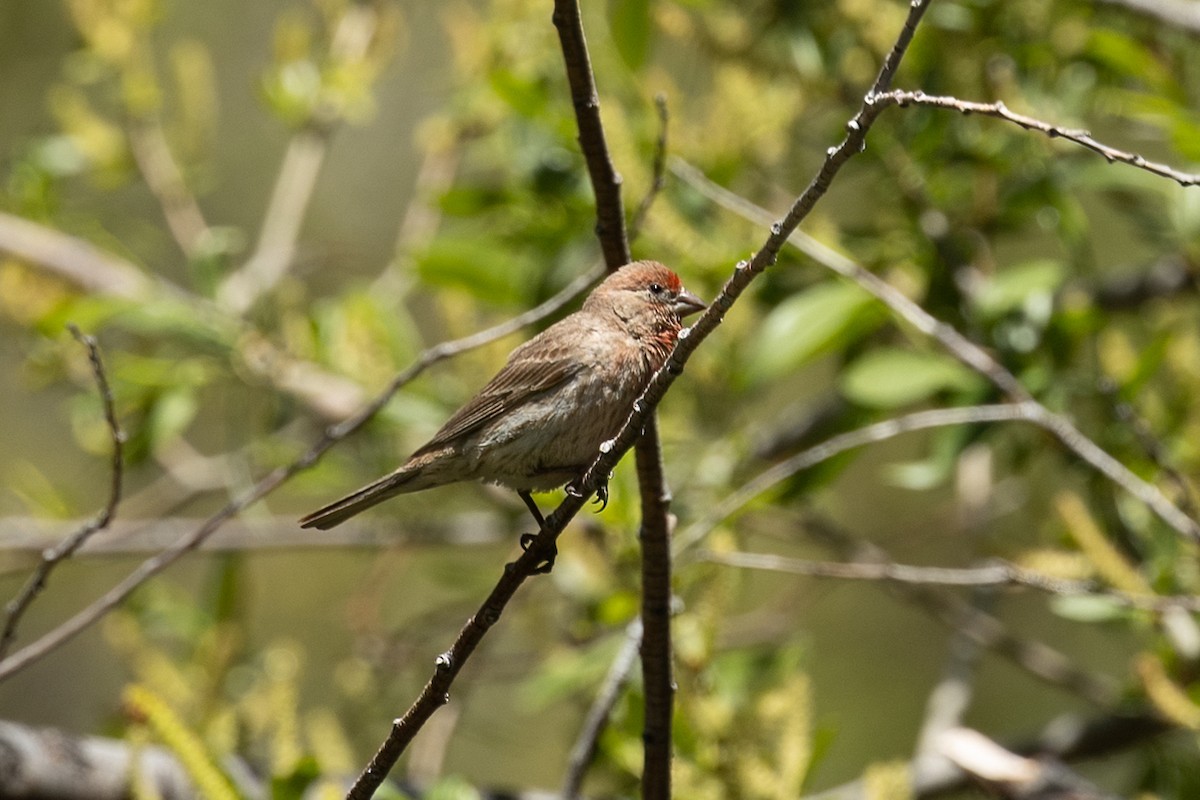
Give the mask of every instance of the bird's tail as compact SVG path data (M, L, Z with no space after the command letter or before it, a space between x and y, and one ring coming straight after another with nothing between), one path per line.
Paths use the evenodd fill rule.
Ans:
M342 498L307 515L299 520L301 527L327 530L371 507L395 495L425 487L421 485L409 485L420 473L420 469L414 469L407 465Z

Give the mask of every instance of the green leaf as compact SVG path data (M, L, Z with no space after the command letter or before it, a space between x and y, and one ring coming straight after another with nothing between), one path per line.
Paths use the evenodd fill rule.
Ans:
M483 795L463 777L452 775L440 779L424 793L425 800L479 800Z
M854 340L877 325L882 319L881 311L871 295L853 284L832 281L819 284L787 299L771 310L764 322L748 370L753 380L769 379L797 369L821 354Z
M843 374L840 387L842 394L854 403L871 408L890 409L901 407L924 400L941 391L952 390L964 391L976 388L982 380L973 371L947 356L896 349L874 350L855 361Z
M1117 73L1141 82L1150 88L1161 89L1173 85L1176 80L1164 66L1151 48L1145 44L1127 35L1111 29L1098 28L1092 31L1086 49L1086 54L1093 60Z
M977 310L985 318L994 319L1028 304L1036 299L1048 298L1061 286L1067 275L1066 268L1060 261L1040 259L1006 268L988 279L973 298Z
M170 441L186 430L195 417L198 410L198 403L194 393L190 390L178 390L165 393L153 406L147 424L150 441L155 445Z
M650 9L650 0L609 0L609 26L617 50L624 62L633 70L639 70L645 63L649 53L652 29Z
M971 437L971 431L965 426L957 426L934 430L930 439L930 453L924 459L888 465L885 469L885 478L890 484L913 491L921 491L944 485L953 474L960 455Z
M536 270L529 258L506 248L501 242L487 237L471 238L443 236L437 239L418 259L418 270L422 280L434 285L451 286L465 290L477 298L496 305L511 306L524 300L523 287Z
M1117 621L1128 617L1129 609L1114 598L1097 595L1067 595L1053 598L1050 604L1054 613L1066 619L1078 622L1091 623Z
M520 76L508 69L496 68L489 74L489 83L495 94L520 115L531 118L538 116L546 104L547 98L546 87L534 80Z
M272 777L270 797L274 800L301 800L307 793L310 788L321 776L320 766L312 755L305 755L296 761L289 773Z

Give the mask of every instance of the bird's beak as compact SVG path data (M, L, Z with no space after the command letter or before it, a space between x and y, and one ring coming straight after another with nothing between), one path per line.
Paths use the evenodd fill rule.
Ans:
M683 288L678 294L674 302L673 308L676 313L681 319L698 312L705 310L708 306L696 296Z

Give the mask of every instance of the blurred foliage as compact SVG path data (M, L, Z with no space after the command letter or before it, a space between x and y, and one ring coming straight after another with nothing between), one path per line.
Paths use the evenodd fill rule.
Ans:
M163 474L185 475L223 454L219 479L196 484L181 506L160 501L156 513L202 513L252 479L300 454L335 414L313 399L360 386L359 403L435 342L470 334L545 300L597 261L593 207L548 3L520 0L414 5L327 0L279 5L252 70L231 72L236 44L181 30L184 8L166 0L69 0L74 43L37 101L49 121L0 152L0 210L77 237L127 262L146 280L133 292L92 290L13 255L0 255L0 323L19 348L21 393L76 387L56 420L101 464L108 440L82 355L62 329L68 319L101 338L129 445L129 484L150 494ZM1200 192L989 118L914 107L887 111L805 227L988 350L1051 410L1067 414L1107 452L1193 510L1200 464ZM283 640L249 648L236 559L217 565L223 588L206 602L155 582L105 625L108 641L131 671L130 738L165 742L205 780L231 781L222 764L236 756L286 798L354 772L385 719L412 699L417 643L441 648L499 568L456 551L416 578L387 553L349 601L356 651L341 655L320 706L298 688L307 653ZM823 3L614 0L584 9L606 130L631 209L649 189L659 126L651 97L663 93L670 109L669 152L732 191L778 213L803 188L857 106L902 23L907 4L884 0ZM998 557L1137 594L1200 593L1195 550L1139 504L1026 425L935 430L873 457L845 456L789 480L720 525L704 546L824 556L817 533L797 512L818 509L857 535L940 564ZM770 464L830 435L912 409L1002 401L993 386L890 315L876 299L789 250L702 347L660 411L675 511L686 526ZM992 101L1187 170L1200 166L1200 49L1188 33L1083 0L941 0L933 4L897 76L897 87ZM676 776L680 797L791 797L822 782L821 765L848 744L815 688L813 650L848 642L813 643L797 581L767 580L685 560L678 573ZM515 609L522 690L505 701L583 711L638 607L637 483L628 462L614 475L609 509L574 525L550 581L554 601ZM315 136L345 170L369 135L387 142L391 159L413 163L414 188L400 217L325 173L316 194L343 188L305 222L294 268L244 317L219 304L217 287L243 267L262 220L224 194L226 155L247 127L268 138ZM1081 667L1118 678L1131 705L1156 709L1182 728L1195 728L1199 659L1153 615L1092 598L1056 598L1041 618L1015 617L1028 637L1051 636ZM288 516L391 468L497 369L516 337L444 363L394 397L365 433L344 443L269 505ZM709 297L766 232L711 202L700 188L670 175L633 249L674 266L692 290ZM3 512L51 517L86 514L95 497L26 457L4 463ZM1189 798L1200 771L1194 740L1137 748L1113 789ZM619 701L588 787L632 796L640 769L640 687ZM411 140L381 126L396 69L440 64L432 111L413 111ZM413 517L496 508L507 525L516 511L484 491L448 491ZM866 747L872 797L904 797L896 751ZM897 665L868 664L891 697L923 695L910 648ZM486 778L453 757L426 797L472 797ZM1126 661L1049 632L1065 621L1137 652ZM196 241L181 240L164 220L192 200L209 217ZM347 253L343 241L370 227L388 228L391 252ZM1031 727L1047 721L1036 700L1005 697ZM227 110L246 91L258 97L257 118L232 118ZM390 607L380 587L393 581L410 593ZM873 708L862 726L872 731L893 709ZM160 135L170 165L145 157ZM255 175L266 198L276 166Z

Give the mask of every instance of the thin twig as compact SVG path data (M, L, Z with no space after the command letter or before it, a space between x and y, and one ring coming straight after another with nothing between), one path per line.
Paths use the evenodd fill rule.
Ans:
M1122 399L1114 382L1105 376L1098 381L1097 391L1109 404L1116 420L1127 430L1132 432L1141 449L1174 487L1178 505L1183 511L1194 518L1198 512L1192 497L1190 485L1179 470L1169 462L1170 458L1164 445L1157 438L1145 419L1141 417L1131 403Z
M296 474L310 467L335 444L361 428L386 404L397 391L436 363L490 343L554 313L578 296L596 277L586 273L556 295L535 308L501 324L460 339L439 344L426 350L406 369L393 378L388 387L355 415L326 429L304 454L290 464L273 470L195 529L152 558L146 560L113 588L72 617L22 649L0 661L0 682L63 645L117 606L142 584L197 547L226 522L248 506L269 494ZM549 554L540 550L543 559Z
M1011 400L1025 408L1024 417L1053 433L1065 447L1121 488L1147 506L1170 527L1188 538L1200 541L1200 525L1177 506L1157 487L1142 479L1089 439L1066 417L1051 411L1034 399L1013 374L981 347L947 324L938 320L883 279L835 251L802 234L791 234L789 242L822 265L857 284L886 305L897 317L941 344L951 355L987 378ZM672 159L672 170L693 186L700 187L718 204L752 221L761 222L770 219L769 213L746 200L732 195L680 161Z
M1045 683L1071 692L1099 707L1106 708L1114 706L1120 698L1119 688L1107 675L1090 673L1075 665L1066 655L1041 641L1013 634L1002 621L956 596L922 586L894 583L892 587L900 596L922 608L936 620L1017 666ZM883 548L851 535L827 520L810 516L805 526L805 532L831 545L845 560L889 562L893 560Z
M996 422L1029 421L1028 408L1020 404L972 406L917 411L833 436L778 463L760 473L726 497L707 514L690 525L676 538L676 551L681 553L694 546L716 527L763 493L799 472L853 449L887 440L911 432L935 428Z
M564 782L562 793L563 800L575 800L579 797L585 775L596 754L600 736L604 729L637 660L643 632L642 620L638 618L630 622L625 629L622 644L609 669L589 709L569 756L567 773Z
M975 587L1025 587L1056 595L1095 594L1095 585L1088 582L1057 578L1022 568L1008 561L998 560L983 566L959 568L906 565L893 562L831 562L792 558L762 553L698 551L698 560L739 568L771 571L811 577L877 582L891 582L925 586ZM1125 597L1125 604L1130 604L1131 598Z
M1200 184L1200 174L1182 172L1162 163L1149 160L1138 154L1121 150L1104 144L1093 138L1088 131L1062 127L1039 119L1011 111L1003 102L984 103L962 100L956 97L929 95L922 91L901 91L897 90L876 95L876 101L885 104L893 104L902 108L913 105L953 110L965 115L976 114L998 118L1013 123L1026 130L1037 131L1051 138L1059 138L1075 143L1104 157L1109 163L1121 162L1174 181L1185 187Z
M951 568L908 565L887 561L853 562L829 562L790 558L775 555L740 552L726 553L699 551L696 556L698 560L740 568L780 572L811 577L878 582L889 582L925 586L970 587L1025 587L1056 596L1079 596L1098 597L1122 607L1159 612L1171 609L1200 610L1200 596L1182 596L1164 597L1134 594L1116 590L1099 590L1094 582L1060 578L1024 568L1005 560L994 560L987 564L973 567Z
M6 620L0 639L0 665L16 637L19 624L26 611L45 587L50 574L57 565L70 557L95 533L106 528L114 517L121 499L123 479L123 444L125 437L116 415L114 400L97 341L91 336L84 334L72 323L69 328L73 336L86 349L93 376L100 396L112 447L110 465L110 483L107 501L97 516L55 545L43 551L38 566L17 595L5 608Z
M467 620L450 648L435 659L434 671L417 698L402 717L394 720L389 733L347 794L347 800L366 800L374 794L417 733L437 709L448 701L450 688L462 667L500 616L509 601L523 582L537 572L539 565L544 564L555 550L557 538L595 490L592 486L574 494L570 493L552 514L546 518L537 535L518 559L507 564L501 577L475 614Z
M669 114L666 96L660 93L654 99L659 121L659 134L656 141L652 165L652 183L640 202L629 223L629 238L632 242L639 236L651 208L665 184L666 160L668 149Z

